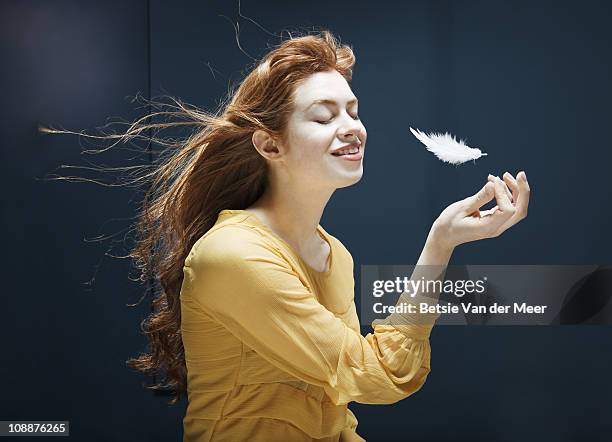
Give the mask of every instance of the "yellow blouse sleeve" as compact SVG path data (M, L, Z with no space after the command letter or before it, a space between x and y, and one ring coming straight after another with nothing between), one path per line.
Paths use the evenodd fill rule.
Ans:
M185 262L182 296L190 296L213 318L243 342L272 364L306 382L322 387L334 404L339 405L354 401L362 403L387 404L396 402L418 391L424 383L430 370L430 353L429 336L432 325L404 325L397 327L387 324L376 324L365 337L353 330L317 301L315 295L309 291L281 253L257 232L241 226L225 226L198 240Z

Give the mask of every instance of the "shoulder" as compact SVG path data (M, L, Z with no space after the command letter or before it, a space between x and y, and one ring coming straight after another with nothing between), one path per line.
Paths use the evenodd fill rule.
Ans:
M276 257L280 254L274 244L266 237L265 233L250 225L242 223L228 223L214 226L195 242L185 260L185 266L196 266L200 264L219 264L232 263L236 265L265 257Z
M210 311L222 311L237 302L243 302L245 292L251 299L257 298L262 306L274 300L274 294L283 295L283 289L297 287L297 275L285 258L266 237L265 233L244 223L217 224L196 241L184 262L183 273L182 296L186 298L191 297L197 300L202 306Z

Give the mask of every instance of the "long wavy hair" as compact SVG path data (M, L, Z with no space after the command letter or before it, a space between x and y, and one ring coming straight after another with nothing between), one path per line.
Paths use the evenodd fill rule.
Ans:
M267 188L268 164L252 145L252 134L257 130L263 130L284 141L287 120L294 107L293 97L296 86L315 72L337 70L350 84L355 58L352 47L342 44L329 30L320 30L314 34L291 36L277 45L258 61L237 88L231 88L216 112L207 112L173 98L169 104L147 100L155 110L129 124L129 128L121 133L99 136L77 133L82 136L98 139L118 139L108 149L120 142L141 139L162 146L162 152L154 163L137 167L115 168L127 172L124 185L146 186L146 190L133 227L136 234L135 245L126 257L131 257L139 273L137 280L143 283L154 281L159 287L152 300L152 313L142 321L141 327L150 347L149 351L127 360L128 366L144 373L160 376L162 380L144 387L151 390L169 392L173 395L170 405L176 404L187 391L187 375L181 330L180 290L182 285L184 262L194 243L212 227L222 209L245 209L255 202ZM150 131L183 126L194 127L189 136L176 140L147 135ZM41 127L40 132L78 134L70 131ZM164 122L153 122L154 118L163 118Z

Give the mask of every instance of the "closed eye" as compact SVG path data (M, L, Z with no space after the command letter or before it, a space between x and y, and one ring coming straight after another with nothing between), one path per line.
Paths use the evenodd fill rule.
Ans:
M333 117L328 120L317 120L314 122L321 124L329 124L333 119ZM352 117L354 120L358 120L360 119L358 115L356 115Z

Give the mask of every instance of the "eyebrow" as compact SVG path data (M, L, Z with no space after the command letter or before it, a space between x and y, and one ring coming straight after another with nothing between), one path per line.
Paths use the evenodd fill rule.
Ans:
M306 109L307 110L311 107L317 104L327 104L336 105L337 107L338 103L334 100L330 99L318 99L311 103ZM358 99L355 98L347 102L349 105L358 103Z

